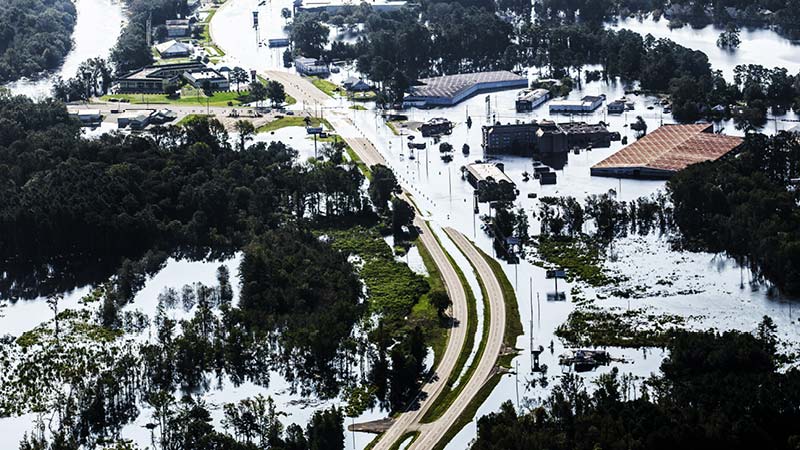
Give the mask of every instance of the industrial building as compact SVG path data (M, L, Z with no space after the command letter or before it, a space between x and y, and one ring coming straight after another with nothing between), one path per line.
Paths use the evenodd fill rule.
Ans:
M657 179L668 179L677 172L692 164L721 158L738 147L743 142L741 138L713 133L713 124L690 124L686 125L664 125L595 165L591 169L591 175L598 176Z
M98 125L102 120L102 112L98 109L68 109L68 114L72 117L76 118L81 121L82 125L87 126L91 126Z
M569 113L580 114L593 112L600 107L605 100L606 96L602 94L599 96L585 96L579 100L555 100L549 103L549 111L552 113Z
M494 71L492 72L482 72L452 75L421 79L419 85L412 86L409 92L404 99L403 105L407 107L411 106L422 107L451 106L479 93L500 90L524 87L528 87L528 79L508 71Z
M604 123L590 124L583 122L556 123L551 121L532 122L501 125L482 126L483 138L482 146L487 153L532 156L536 154L542 154L563 153L575 148L600 147L609 147L612 140L619 140L619 133L608 131Z
M536 108L551 98L548 90L542 88L531 90L527 89L519 92L515 104L516 112L529 112Z

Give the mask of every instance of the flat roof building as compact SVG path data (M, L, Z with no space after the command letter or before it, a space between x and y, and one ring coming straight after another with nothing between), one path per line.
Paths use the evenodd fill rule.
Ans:
M504 173L504 168L502 164L490 163L473 163L466 166L467 177L471 184L476 188L483 182L507 183L513 185L515 185L508 175Z
M550 99L550 91L540 88L531 90L527 89L519 92L515 104L516 112L524 112L531 111Z
M230 82L226 77L216 70L209 68L203 68L201 69L190 70L183 73L183 78L196 89L207 89L215 91L224 91L230 89Z
M602 94L598 96L585 96L579 100L555 100L549 103L549 109L551 113L587 113L595 111L596 109L600 107L605 99L605 95Z
M325 76L329 74L330 70L326 64L321 64L318 59L299 56L294 59L294 61L297 72L304 75L321 75Z
M664 125L595 165L591 169L591 175L596 176L661 179L668 179L677 172L692 164L718 159L737 148L742 142L741 138L713 133L713 124L690 124L686 125Z
M619 140L619 133L609 131L604 123L591 124L580 122L557 123L550 121L545 120L538 122L534 121L526 123L504 124L497 123L491 126L482 126L483 135L482 146L487 153L496 153L529 156L536 154L544 154L563 153L575 148L598 147L609 147L611 140Z
M478 93L499 90L524 87L528 87L528 79L508 71L492 71L461 74L419 79L420 85L412 86L409 93L404 99L404 106L416 106L420 107L433 106L452 106Z
M184 72L196 70L201 70L206 68L205 64L198 62L170 64L148 66L134 71L120 77L116 81L116 90L119 92L151 92L156 93L164 91L164 82L177 82Z

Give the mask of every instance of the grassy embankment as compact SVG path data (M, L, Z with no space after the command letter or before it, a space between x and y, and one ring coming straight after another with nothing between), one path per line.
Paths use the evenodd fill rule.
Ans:
M341 91L340 87L334 83L328 80L322 78L316 77L308 77L309 81L316 87L323 92L329 96L333 98L338 98Z
M513 287L507 278L499 263L478 249L491 268L500 283L506 308L506 321L504 337L504 343L507 348L513 348L517 338L523 333L516 297ZM479 408L501 380L503 372L492 375L479 391L459 417L433 449L436 450L443 450L446 446L464 426L470 422ZM512 360L516 354L514 351L497 357L497 365L501 367L510 368ZM478 277L482 292L486 290ZM484 321L487 322L491 319L486 315Z
M476 363L472 364L462 376L464 366L468 360L473 347L477 328L477 310L476 305L477 301L471 288L463 272L455 262L450 254L445 251L446 256L456 271L467 297L467 335L455 366L449 377L443 390L433 401L431 406L421 420L422 423L430 423L441 417L460 394L477 367ZM479 361L483 354L489 330L488 321L484 319L481 338L473 361ZM487 296L482 292L485 315L488 310ZM462 380L454 390L453 388L460 378ZM441 241L437 238L441 247Z

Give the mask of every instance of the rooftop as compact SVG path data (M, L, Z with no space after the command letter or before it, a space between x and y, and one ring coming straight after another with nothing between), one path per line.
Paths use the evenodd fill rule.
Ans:
M595 165L591 169L638 168L643 168L669 172L676 172L692 164L710 160L716 160L737 147L742 142L742 138L711 133L712 124L690 124L688 125L664 125Z
M425 78L419 80L422 85L412 86L412 95L420 97L443 97L450 98L455 96L460 92L477 84L513 81L519 81L527 84L527 78L515 74L509 71L494 71L490 72L482 72L440 76L441 77Z
M514 184L510 177L506 174L494 163L474 163L466 166L466 170L478 181L482 181L491 179L496 182L506 182L512 184Z

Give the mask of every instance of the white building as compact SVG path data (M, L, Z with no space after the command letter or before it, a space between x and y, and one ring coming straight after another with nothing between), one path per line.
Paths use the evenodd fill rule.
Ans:
M592 112L601 106L605 99L605 95L601 94L600 96L585 96L579 100L555 100L549 103L549 111L552 113L587 113Z
M170 40L156 45L155 47L159 54L163 58L170 58L187 57L191 55L194 51L192 46L175 40Z
M219 72L210 68L203 69L197 69L184 72L183 77L189 84L198 89L209 89L215 91L224 91L229 90L230 86L229 80Z
M304 75L328 75L330 71L327 65L322 64L315 58L310 58L299 56L294 61L297 72Z

